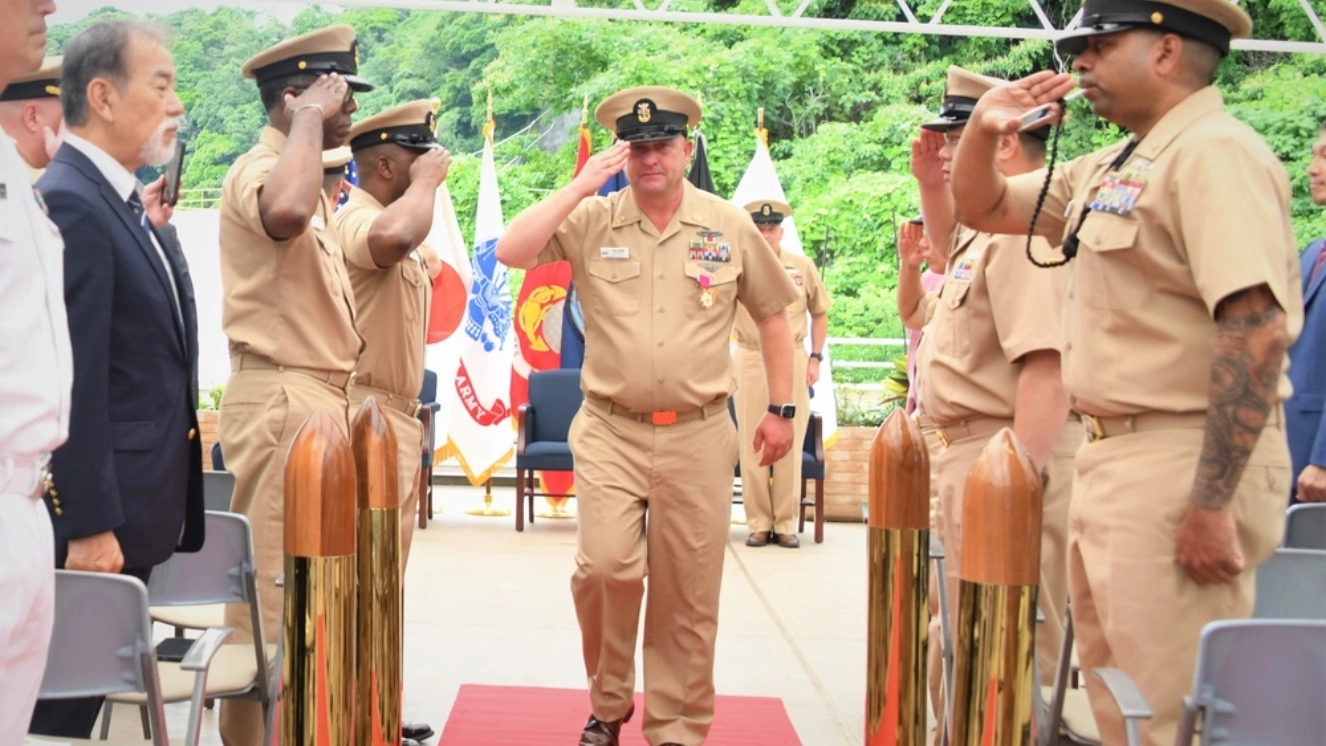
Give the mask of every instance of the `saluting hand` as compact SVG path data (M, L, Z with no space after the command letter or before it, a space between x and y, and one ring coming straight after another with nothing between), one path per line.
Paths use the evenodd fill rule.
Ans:
M448 150L442 146L430 150L419 156L411 165L409 171L411 182L424 181L438 186L446 180L452 160Z
M938 187L944 185L943 163L938 154L945 144L945 137L942 133L922 129L917 139L912 140L910 166L912 174L920 186Z
M1178 562L1192 579L1201 585L1227 583L1237 577L1246 568L1246 562L1238 542L1236 526L1229 509L1209 510L1190 504L1181 522L1176 537L1176 552Z
M978 129L992 135L1014 134L1021 126L1020 117L1035 107L1047 104L1053 104L1054 117L1050 121L1054 123L1062 112L1057 102L1076 87L1076 82L1070 74L1047 71L1042 71L1020 79L996 86L982 95L970 117L969 127L975 124Z
M618 141L608 149L591 156L572 183L586 197L595 194L614 175L623 169L630 152L630 144L625 141Z
M761 419L757 427L753 444L753 451L762 452L760 467L769 466L780 459L790 451L794 434L791 420L767 412Z
M923 226L908 222L899 227L898 238L898 255L907 267L919 269L925 259L925 250L922 244L924 230Z
M113 532L108 531L80 539L70 539L64 569L108 573L118 573L123 567L123 558L118 541Z
M316 106L321 108L323 122L337 115L345 104L349 90L348 83L337 73L330 74L320 75L312 85L297 96L290 94L286 94L286 114L290 117L303 106Z

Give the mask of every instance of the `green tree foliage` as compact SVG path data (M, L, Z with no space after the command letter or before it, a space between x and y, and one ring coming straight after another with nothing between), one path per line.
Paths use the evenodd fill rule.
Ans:
M368 8L335 12L311 6L287 25L253 11L222 7L212 13L194 9L148 17L170 28L192 143L184 181L186 189L217 189L230 163L252 145L265 119L254 86L238 72L248 56L284 38L333 23L349 23L359 31L364 73L378 88L359 97L361 117L409 100L438 98L440 137L456 155L449 182L465 235L472 234L482 136L491 91L497 128L496 159L507 218L570 180L582 105L588 100L596 149L609 145L612 136L592 121L593 106L612 92L633 85L665 83L701 97L711 165L719 194L730 195L753 154L756 111L762 108L771 148L807 251L820 265L836 304L830 316L833 336L902 337L893 302L897 271L895 225L919 209L908 167L911 137L937 107L949 64L1005 78L1061 65L1047 41L804 30L758 27L568 19ZM1326 213L1309 202L1305 173L1310 147L1326 114L1326 58L1238 52L1222 63L1217 78L1233 113L1258 130L1284 162L1294 186L1293 218L1299 243L1326 233ZM947 6L945 21L987 27L1040 27L1026 0L963 0ZM1060 142L1061 159L1075 157L1126 136L1118 128L1093 117L1084 99L1073 102ZM1296 0L1245 0L1260 35L1312 40L1314 31ZM821 0L820 16L897 22L906 19L894 0ZM674 10L764 12L764 0L674 0ZM129 15L107 7L74 24L52 28L53 53L94 20ZM1049 0L1041 6L1060 25L1078 12L1080 0ZM921 21L934 16L944 0L920 0L914 7ZM584 7L631 7L631 0L579 0ZM800 0L774 0L783 13L792 13ZM859 356L888 360L893 353L881 348Z

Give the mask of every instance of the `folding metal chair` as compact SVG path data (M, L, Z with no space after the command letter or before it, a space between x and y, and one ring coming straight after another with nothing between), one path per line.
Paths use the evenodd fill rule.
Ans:
M263 633L257 598L254 554L250 524L242 514L209 511L206 515L207 541L198 553L176 553L171 559L154 569L148 587L149 597L155 607L194 606L214 604L243 604L248 606L254 637L252 641L226 644L217 652L212 676L202 683L191 679L179 663L161 662L158 667L162 698L166 702L184 701L191 698L252 700L262 703L270 724L279 671L271 664L275 653L262 643ZM107 735L114 703L147 706L142 694L117 694L107 698L103 719L102 736Z
M1291 506L1286 515L1286 528L1284 542L1286 548L1326 550L1326 503L1302 503Z
M148 608L148 591L139 579L122 575L56 570L54 634L39 694L42 699L62 699L95 696L120 696L130 692L143 699L151 740L132 743L168 746L163 700ZM180 666L196 682L191 702L186 746L197 746L201 725L203 683L207 679L212 659L232 630L225 628L211 629L193 643ZM80 740L63 737L30 737L31 743L104 744L115 746L129 742L106 742L103 728L103 741Z

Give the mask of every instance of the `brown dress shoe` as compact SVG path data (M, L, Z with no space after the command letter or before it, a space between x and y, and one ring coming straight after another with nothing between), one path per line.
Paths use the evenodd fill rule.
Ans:
M745 542L747 546L756 547L761 547L769 544L771 532L767 531L761 531L750 534Z
M777 537L777 542L779 546L786 548L799 548L800 544L799 538L794 534L779 534Z
M600 721L594 715L590 716L582 732L578 746L618 746L621 726L630 720L634 711L633 703L623 718L616 721Z

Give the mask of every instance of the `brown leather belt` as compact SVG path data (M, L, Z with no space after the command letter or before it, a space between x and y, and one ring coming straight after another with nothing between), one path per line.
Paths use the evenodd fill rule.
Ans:
M422 405L419 400L406 397L375 387L362 384L355 384L354 389L356 393L363 392L366 397L371 395L380 406L397 410L411 417L416 417Z
M1074 413L1079 417L1086 432L1088 442L1095 442L1106 438L1138 432L1167 429L1200 429L1204 427L1208 415L1204 412L1186 413L1146 412L1133 415L1101 417L1082 413ZM1278 422L1278 411L1272 411L1271 419Z
M987 417L976 417L949 424L937 426L936 434L942 444L947 447L955 441L966 438L993 434L1005 427L1011 427L1014 422L1010 419Z
M331 371L311 368L281 365L262 357L247 353L231 356L232 371L247 370L276 370L282 372L293 372L308 376L346 391L353 384L356 377L356 372Z
M703 406L684 411L664 411L645 413L634 412L605 398L587 396L584 400L586 404L606 414L610 414L657 426L667 426L698 419L706 419L727 411L726 398L717 399Z

